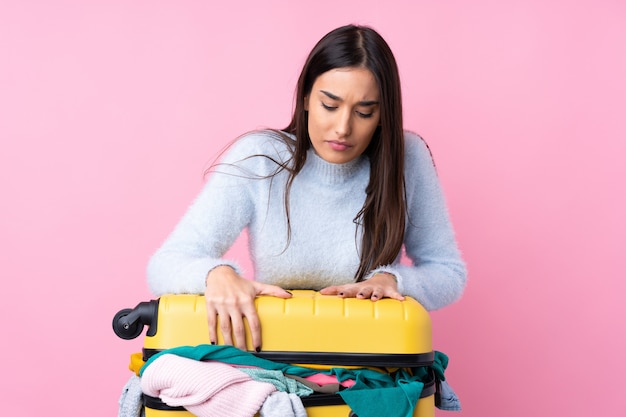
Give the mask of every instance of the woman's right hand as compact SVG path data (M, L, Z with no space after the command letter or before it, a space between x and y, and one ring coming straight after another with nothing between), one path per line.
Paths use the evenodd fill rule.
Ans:
M233 268L223 265L215 268L207 274L205 296L210 340L213 345L217 342L217 328L218 322L225 344L233 345L242 350L246 350L246 342L244 317L248 323L252 340L252 345L258 353L261 348L261 330L260 321L254 303L256 295L269 295L281 298L290 298L292 294L277 286L269 285L246 279L237 274Z

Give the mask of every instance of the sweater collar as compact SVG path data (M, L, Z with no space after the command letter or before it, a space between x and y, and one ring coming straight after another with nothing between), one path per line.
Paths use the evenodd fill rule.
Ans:
M306 174L314 176L318 178L320 182L331 185L334 184L341 184L346 182L353 178L363 170L368 169L369 161L367 157L363 155L353 160L343 164L337 164L328 162L322 158L314 151L312 146L307 152L307 160L303 169Z

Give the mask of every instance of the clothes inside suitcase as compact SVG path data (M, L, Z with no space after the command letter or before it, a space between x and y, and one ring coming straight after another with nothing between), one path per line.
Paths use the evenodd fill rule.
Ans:
M258 297L256 301L262 328L263 350L253 355L273 361L294 364L319 364L341 367L353 366L395 368L413 368L428 367L433 360L430 317L423 307L410 297L403 301L387 299L376 301L338 298L334 296L324 296L314 291L293 291L293 298ZM148 326L143 348L143 361L147 360L156 353L181 346L198 346L209 342L204 297L196 295L169 295L139 305L133 309L122 310L114 317L113 326L117 336L127 339L136 337L142 332L144 325ZM301 398L309 417L354 415L339 394L315 394ZM434 417L435 377L430 372L412 416ZM192 416L185 409L168 407L160 399L144 396L147 417ZM220 334L218 344L224 343Z

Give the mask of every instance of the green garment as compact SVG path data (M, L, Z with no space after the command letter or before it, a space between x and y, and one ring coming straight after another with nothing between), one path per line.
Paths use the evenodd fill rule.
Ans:
M395 416L400 417L411 417L422 391L424 383L419 380L419 376L411 376L406 370L400 370L391 375L370 370L333 368L329 371L337 376L339 380L352 379L356 380L356 384L348 389L338 393L355 414L361 417ZM361 374L362 371L370 371L366 374Z
M183 346L162 351L151 357L140 370L140 376L147 367L159 356L168 353L200 361L211 360L234 365L253 366L270 370L277 370L290 375L305 377L318 373L324 373L336 376L339 382L350 379L356 381L353 386L338 393L349 407L360 417L378 417L382 415L393 417L411 417L424 386L423 382L428 374L428 368L424 367L413 369L413 375L407 371L402 369L392 374L384 373L369 369L361 368L357 369L333 368L324 371L293 365L276 362L258 357L248 352L243 351L232 346L222 345L200 345L195 347ZM437 364L434 368L436 373L442 376L447 364L447 357L438 351L434 358Z
M183 346L164 350L152 356L144 365L141 369L139 375L141 376L143 372L155 359L164 354L168 353L200 361L209 360L235 365L252 366L272 370L278 370L288 374L305 377L319 372L320 371L302 367L280 363L258 357L252 354L229 345L211 345L206 344L195 346Z
M449 359L448 356L441 352L435 351L435 355L433 364L431 366L438 380L445 381L445 377L444 373L446 368L447 368Z
M252 379L256 381L270 383L276 387L278 391L295 394L300 397L311 395L315 391L302 383L295 380L295 379L287 377L281 371L275 370L270 370L254 367L241 367L236 369L249 375Z

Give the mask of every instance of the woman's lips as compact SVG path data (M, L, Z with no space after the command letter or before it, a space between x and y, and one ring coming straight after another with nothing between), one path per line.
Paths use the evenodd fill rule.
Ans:
M351 147L352 146L345 142L335 141L327 141L327 142L331 148L332 149L336 151L344 151Z

